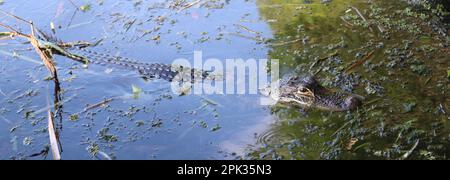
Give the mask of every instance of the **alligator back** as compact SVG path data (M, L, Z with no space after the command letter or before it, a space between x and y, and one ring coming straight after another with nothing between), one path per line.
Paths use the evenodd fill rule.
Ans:
M115 66L132 70L139 72L143 77L153 79L153 78L162 79L170 82L174 81L187 82L195 82L199 80L210 79L214 79L212 75L207 71L199 70L190 68L186 68L182 66L178 65L174 65L158 63L146 63L135 60L129 58L100 53L86 49L82 48L73 48L70 55L63 55L71 59L106 66Z

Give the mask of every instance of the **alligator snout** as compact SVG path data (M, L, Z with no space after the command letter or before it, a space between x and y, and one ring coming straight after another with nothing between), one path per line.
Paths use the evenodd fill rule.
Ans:
M350 96L346 98L344 105L342 109L347 110L351 110L355 109L359 106L362 105L362 99L354 96Z

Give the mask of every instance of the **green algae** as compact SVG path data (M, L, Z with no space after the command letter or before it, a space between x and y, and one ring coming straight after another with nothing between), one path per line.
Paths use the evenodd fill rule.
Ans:
M429 24L435 13L431 13L414 8L403 2L382 1L372 2L335 0L328 4L323 4L316 0L304 5L297 1L259 0L257 3L264 18L268 20L275 38L269 42L283 42L308 38L308 42L298 41L280 46L273 46L269 54L271 58L280 59L282 73L293 71L300 74L317 73L318 79L325 85L357 93L366 97L365 103L370 101L354 112L335 113L325 112L309 109L300 114L297 107L272 107L272 113L278 122L269 131L273 132L261 145L259 149L250 152L247 157L251 159L378 159L446 159L449 155L449 138L448 115L442 112L448 112L448 93L447 78L440 73L449 69L448 41L432 28ZM375 52L371 60L364 63L349 73L344 73L345 67L354 64L371 51ZM292 142L301 142L301 145L293 145ZM338 54L331 57L326 54ZM323 57L330 57L319 61Z

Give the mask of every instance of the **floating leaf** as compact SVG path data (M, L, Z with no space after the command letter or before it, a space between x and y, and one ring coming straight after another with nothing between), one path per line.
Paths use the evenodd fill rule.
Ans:
M220 104L212 100L207 98L203 98L203 99L206 104L216 106Z
M142 89L139 87L135 85L132 85L132 90L133 94L138 94L142 92Z
M200 126L202 128L207 128L208 126L206 122L204 121L200 121L199 127Z
M141 88L135 85L132 85L132 89L133 97L137 99L138 97L139 99L139 96L143 91Z
M404 113L406 113L411 112L416 105L416 103L414 102L410 103L407 103L403 104Z
M161 36L159 35L155 35L157 36L154 36L151 38L153 41L160 42L161 38Z
M29 137L25 137L23 140L23 145L28 146L29 145L33 142L33 138Z
M221 126L218 124L212 128L211 131L213 132L217 131L221 129Z
M86 12L90 10L91 9L91 5L89 4L85 5L84 5L80 7L80 10L84 12Z
M50 75L46 76L43 80L45 81L49 81L53 79L54 78Z
M351 150L354 145L358 142L358 139L356 138L351 138L346 146L346 150Z
M69 119L71 120L69 121L77 121L79 118L80 117L76 114L72 114L74 115L70 115Z
M192 86L188 85L184 85L186 86L179 87L177 90L177 94L180 96L184 96L190 93L192 89Z
M99 151L100 148L99 147L97 144L94 143L90 145L85 149L93 156L97 156L96 155Z
M33 111L27 111L23 114L25 114L24 117L25 115L25 119L29 119L29 118L33 117Z
M104 128L100 130L99 129L98 134L99 138L107 142L114 142L118 141L118 137L115 135L107 133L109 132L109 128Z
M145 122L143 121L137 121L135 122L137 127L140 127L145 125Z
M159 118L158 120L156 120L152 121L151 126L151 127L156 128L157 128L161 127L163 123L162 122Z
M19 126L15 126L10 129L10 133L11 133L17 130L18 127L19 129Z
M450 79L450 70L447 70L447 74L449 79Z

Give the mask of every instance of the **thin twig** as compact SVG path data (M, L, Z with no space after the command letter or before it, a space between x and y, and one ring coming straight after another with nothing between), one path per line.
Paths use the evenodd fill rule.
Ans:
M55 131L53 117L53 113L52 113L49 108L48 113L48 127L49 137L52 154L54 160L60 160L61 158L59 146L58 136L57 136Z
M20 21L22 21L30 25L32 25L32 22L30 21L28 21L20 17L10 13L6 12L2 10L0 10L0 12L4 14ZM25 37L29 38L31 36L28 36L19 32L19 31L9 26L3 24L0 26L2 26L23 37ZM46 34L39 29L36 30L42 35L44 35Z
M262 33L260 32L259 32L249 29L249 28L239 24L234 24L234 26L238 27L250 33L256 34L259 35Z
M384 33L385 31L385 30L381 25L377 25L378 30L379 28L380 33Z
M25 34L24 34L13 28L7 25L0 23L0 26L5 28L11 31L12 32L8 32L13 36L18 36L26 38L30 38L32 36Z
M352 24L346 20L343 16L340 16L341 20L343 20L347 25L352 26L354 25Z
M28 24L30 24L30 22L22 18L8 12L1 10L0 11L0 12L8 16L10 16L14 18L24 22Z
M239 33L229 33L227 34L231 35L247 39L253 40L257 42L264 42L264 39L259 36L254 37L243 35Z
M68 0L78 11L79 7L71 0Z
M338 55L338 51L336 51L333 53L328 55L328 56L317 59L310 67L311 70L314 66L315 66L320 62L330 58L334 57Z
M11 30L14 35L20 36L25 38L29 40L35 50L39 55L44 64L51 73L53 77L55 84L55 94L59 92L60 88L59 87L59 82L57 76L57 72L52 60L51 53L47 51L45 52L41 48L38 40L36 37L36 29L34 26L32 21L29 22L19 17L12 14L1 11L3 13L30 24L31 31L31 35L24 34L9 26L2 24L0 26ZM57 132L55 131L54 122L54 115L52 111L48 108L48 127L49 139L51 147L53 158L55 160L60 160L61 158L60 144L58 138ZM55 104L60 100L58 98ZM42 33L41 31L38 32Z
M358 61L350 66L344 71L347 73L348 73L353 69L361 65L365 62L371 58L375 51L374 49L373 51L372 51L365 56L362 60Z
M364 22L368 23L367 20L363 15L357 8L352 6L352 7L363 20ZM369 26L369 28L372 32L374 30Z
M368 21L366 19L362 14L356 7L352 7L362 19L366 22ZM383 27L379 25L377 25L377 27L380 32L380 33L384 33L385 31ZM370 26L369 24L369 28L372 32L373 30ZM345 21L345 19L341 17L344 21Z
M180 9L179 8L178 13L189 8L191 8L191 7L196 5L200 3L201 2L203 1L201 0L197 0L195 1L190 3L184 6Z
M67 26L68 29L72 24L73 21L78 11L78 7L77 10L75 10L71 17L69 22Z
M411 149L405 153L402 157L399 158L399 160L404 160L408 158L417 147L419 143L419 140L417 140Z
M7 95L3 92L1 88L0 89L0 94L6 97Z
M363 21L367 22L366 18L362 15L362 14L356 7L352 7L363 20Z
M345 123L332 134L331 137L334 137L338 132L339 134L339 130L340 131L350 124L351 124L355 121L354 120L350 120L352 121L349 121Z
M92 109L94 109L105 105L109 103L115 99L113 98L108 98L110 99L106 99L101 102L91 105L87 107L82 111L85 112L86 112Z
M297 39L293 40L284 42L274 43L271 44L272 47L281 46L282 46L298 42L304 40L302 39Z

